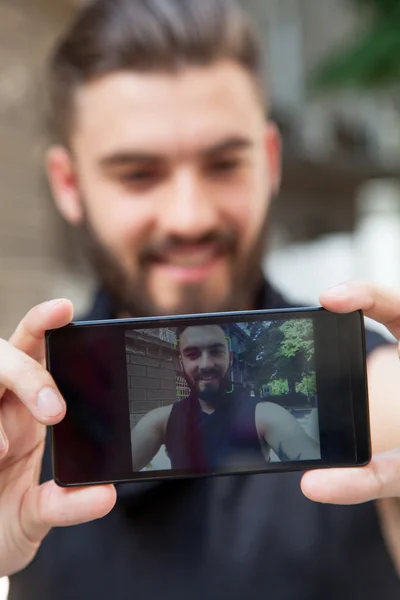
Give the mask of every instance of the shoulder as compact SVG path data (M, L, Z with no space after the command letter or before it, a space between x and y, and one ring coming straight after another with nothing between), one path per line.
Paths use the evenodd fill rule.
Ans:
M255 416L256 420L257 428L263 432L268 429L275 426L278 422L281 426L287 421L291 421L292 419L291 415L286 409L275 403L271 402L262 401L257 403Z
M170 415L173 405L168 405L170 406L161 407L154 409L149 412L139 421L138 426L141 426L141 428L148 427L164 427Z
M275 403L267 401L259 401L256 406L256 413L260 415L265 415L263 414L272 415L277 415L288 414L287 410Z

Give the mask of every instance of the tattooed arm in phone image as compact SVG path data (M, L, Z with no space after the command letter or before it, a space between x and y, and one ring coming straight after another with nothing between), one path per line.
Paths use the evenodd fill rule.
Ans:
M256 426L261 442L268 445L275 453L281 461L294 461L320 459L321 457L319 443L308 435L293 415L285 409L278 405L270 402L262 402L257 405L256 412Z

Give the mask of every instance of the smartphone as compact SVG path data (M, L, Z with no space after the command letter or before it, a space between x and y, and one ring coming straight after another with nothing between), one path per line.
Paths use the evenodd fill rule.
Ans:
M54 480L61 486L70 486L249 473L263 473L365 465L371 458L367 385L364 321L361 311L343 315L331 313L320 307L179 316L171 317L87 322L78 322L46 333L47 366L67 404L66 418L51 429Z

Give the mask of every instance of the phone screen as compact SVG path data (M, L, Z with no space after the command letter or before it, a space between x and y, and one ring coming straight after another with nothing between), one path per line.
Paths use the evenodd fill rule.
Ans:
M363 321L361 314L338 315L319 309L303 309L155 319L76 324L50 332L47 337L48 367L67 403L67 417L52 430L54 475L60 485L149 479L306 469L316 467L364 464L370 457Z

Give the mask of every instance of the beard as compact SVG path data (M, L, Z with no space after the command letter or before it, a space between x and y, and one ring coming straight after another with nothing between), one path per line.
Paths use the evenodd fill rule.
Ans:
M165 311L149 291L148 272L154 262L170 250L175 250L188 243L177 239L169 239L149 241L144 243L137 258L137 273L128 273L120 261L100 239L91 226L90 221L86 215L81 227L80 236L85 252L98 280L109 296L113 315L127 314L132 317L148 317L165 315ZM168 311L170 315L236 311L252 309L263 278L261 264L265 251L269 219L265 218L258 238L247 256L240 256L238 235L233 229L225 228L192 242L198 244L213 243L230 261L230 282L225 293L219 300L204 289L203 284L187 284L181 288L180 297L173 309Z
M217 408L225 397L225 393L227 392L229 388L232 384L227 380L227 374L220 379L218 387L205 386L202 390L201 388L198 381L197 381L190 386L192 391L199 398L208 404L211 408Z

